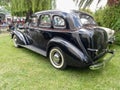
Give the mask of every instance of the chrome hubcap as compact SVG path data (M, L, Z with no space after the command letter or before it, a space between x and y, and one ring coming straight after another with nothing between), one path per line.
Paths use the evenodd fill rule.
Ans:
M53 56L53 61L58 64L60 61L60 55L57 53L56 52Z
M14 41L16 42L17 40L15 37Z
M17 43L17 39L15 35L13 41L14 39L14 46L17 47L18 47Z

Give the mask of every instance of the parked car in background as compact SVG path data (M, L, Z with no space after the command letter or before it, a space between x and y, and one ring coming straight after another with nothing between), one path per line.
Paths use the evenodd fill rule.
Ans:
M114 51L109 49L109 45L113 43L114 39L114 31L110 29L102 27L99 27L94 20L93 17L88 14L87 13L73 10L74 11L60 11L54 10L50 10L46 11L43 11L34 13L31 17L26 24L24 28L24 31L16 30L15 29L12 33L12 37L14 42L15 47L24 47L40 54L46 57L49 57L50 61L50 62L55 68L60 69L65 69L67 65L81 67L88 67L91 69L98 69L102 67L105 63L106 61L102 60L100 63L99 59L106 55L107 53L111 53L113 57ZM110 57L109 60L111 59Z

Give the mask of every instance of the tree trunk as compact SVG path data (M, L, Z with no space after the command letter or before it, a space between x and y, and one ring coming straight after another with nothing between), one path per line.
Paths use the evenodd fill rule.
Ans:
M33 13L32 9L29 9L28 13L27 11L26 14L26 18L25 23L28 22L29 19Z

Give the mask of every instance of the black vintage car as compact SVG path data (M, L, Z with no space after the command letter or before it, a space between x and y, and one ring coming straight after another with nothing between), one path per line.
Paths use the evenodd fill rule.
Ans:
M90 67L90 69L98 69L102 67L105 63L106 61L99 62L99 58L103 57L107 53L111 53L113 56L113 50L109 50L109 46L114 40L114 31L110 29L102 27L99 27L94 20L93 17L86 13L78 11L72 10L74 11L61 11L53 10L49 10L47 11L43 11L34 13L29 19L24 28L24 30L21 30L17 29L12 32L12 36L14 43L15 47L24 47L40 54L46 57L49 57L51 63L55 68L60 69L64 69L69 65L81 67Z

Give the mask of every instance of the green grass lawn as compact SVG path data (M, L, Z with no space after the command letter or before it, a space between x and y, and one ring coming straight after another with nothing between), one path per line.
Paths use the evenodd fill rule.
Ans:
M9 34L0 34L0 90L120 90L120 47L118 46L114 46L115 50L116 48L116 53L113 59L102 69L94 71L88 69L84 69L69 67L65 70L58 70L56 69L50 64L49 59L42 56L26 49L22 48L15 48L13 45L12 39L11 39Z

